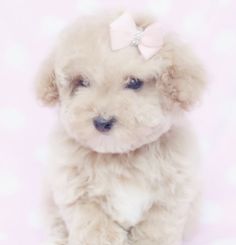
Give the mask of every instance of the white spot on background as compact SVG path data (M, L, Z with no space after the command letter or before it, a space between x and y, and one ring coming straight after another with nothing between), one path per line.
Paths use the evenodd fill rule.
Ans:
M202 35L203 31L205 27L205 23L206 19L205 20L205 15L200 12L194 12L189 15L188 15L183 19L182 28L183 32L186 34L193 36Z
M41 31L48 36L51 37L57 36L58 33L66 26L66 22L62 19L58 17L54 16L43 16L40 24L41 28Z
M225 30L221 32L215 38L215 39L213 43L213 49L216 53L221 54L229 54L236 53L236 32L233 30Z
M225 175L226 180L228 183L236 188L236 166L233 166L229 168L226 172L226 177Z
M35 154L35 158L40 162L46 165L48 160L48 149L47 145L43 146L42 146L37 149L36 148Z
M205 155L203 156L207 156L212 146L211 141L210 143L209 139L204 139L200 141L202 152L201 153Z
M39 211L32 211L29 213L28 220L30 227L35 228L33 229L37 229L39 230L43 228L43 223L42 216Z
M167 15L170 10L171 10L172 4L172 0L157 0L159 1L155 1L151 2L148 8L149 11L154 14L158 16L163 16Z
M91 14L95 12L100 8L99 5L101 5L97 2L99 1L93 0L82 0L77 1L77 9L80 13L87 14Z
M6 63L11 66L15 68L16 67L23 68L21 67L26 67L29 63L29 54L27 49L22 44L18 43L12 43L6 47L4 52L3 55L4 58Z
M1 232L0 233L0 242L6 242L7 238L7 235L5 233Z
M223 212L224 214L222 207L218 204L214 202L209 200L204 203L202 209L202 214L201 221L203 224L207 224L207 225L211 224L215 224L219 223L222 217L223 217Z
M25 126L26 120L24 113L14 108L0 108L0 129L4 131L6 130L9 131L13 130L14 131L20 129L21 129Z
M1 171L0 174L0 196L11 196L19 192L21 188L21 184L19 179L17 175L11 171L10 170L8 171Z
M235 245L236 243L236 238L226 238L221 240L215 241L210 243L210 245Z
M231 4L232 2L232 0L218 0L219 5L222 6L227 6Z

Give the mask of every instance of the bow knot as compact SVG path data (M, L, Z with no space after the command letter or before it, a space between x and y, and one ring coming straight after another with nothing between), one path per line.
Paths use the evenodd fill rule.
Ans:
M137 27L132 17L127 13L122 14L118 19L111 23L110 28L111 44L112 50L118 50L126 47L131 45L137 47L145 59L149 59L158 52L163 44L164 31L160 24L156 22L150 25L143 30Z
M134 46L138 46L140 44L144 33L143 30L138 30L134 35L132 42L131 40L131 45Z

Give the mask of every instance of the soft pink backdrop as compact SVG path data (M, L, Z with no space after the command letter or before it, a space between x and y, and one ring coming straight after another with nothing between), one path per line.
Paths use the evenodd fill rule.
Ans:
M25 245L40 244L43 238L43 227L39 210L42 169L47 153L46 141L56 113L46 108L40 108L34 98L33 85L34 76L40 62L50 49L57 34L66 24L82 13L90 13L104 6L116 6L118 1L109 1L87 0L83 1L29 0L1 0L0 5L0 148L0 244L9 245ZM147 9L157 15L190 42L205 64L208 71L209 81L209 87L202 104L198 106L191 116L201 143L203 154L204 204L202 210L200 230L188 244L195 245L236 245L236 239L236 124L236 27L236 3L232 0L155 0L137 1L133 0L118 2L129 9Z

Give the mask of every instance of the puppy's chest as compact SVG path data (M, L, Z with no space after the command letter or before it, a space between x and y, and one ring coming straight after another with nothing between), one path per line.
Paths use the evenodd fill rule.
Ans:
M112 218L125 227L129 227L134 225L141 221L144 214L151 206L153 202L153 195L150 190L141 185L134 183L124 183L117 181L109 185L109 190L106 201L104 204L105 213L106 211Z

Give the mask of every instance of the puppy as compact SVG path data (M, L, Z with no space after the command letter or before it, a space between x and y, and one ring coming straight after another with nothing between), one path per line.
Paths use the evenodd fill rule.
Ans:
M81 18L63 31L53 51L43 64L37 78L37 96L46 105L58 105L58 124L52 135L50 152L47 201L49 224L49 245L178 245L182 243L183 237L192 222L198 197L197 171L198 153L196 141L185 115L199 99L205 87L205 76L202 67L192 52L177 38L164 30L159 23L146 16L131 16L126 13L104 15L100 14Z

